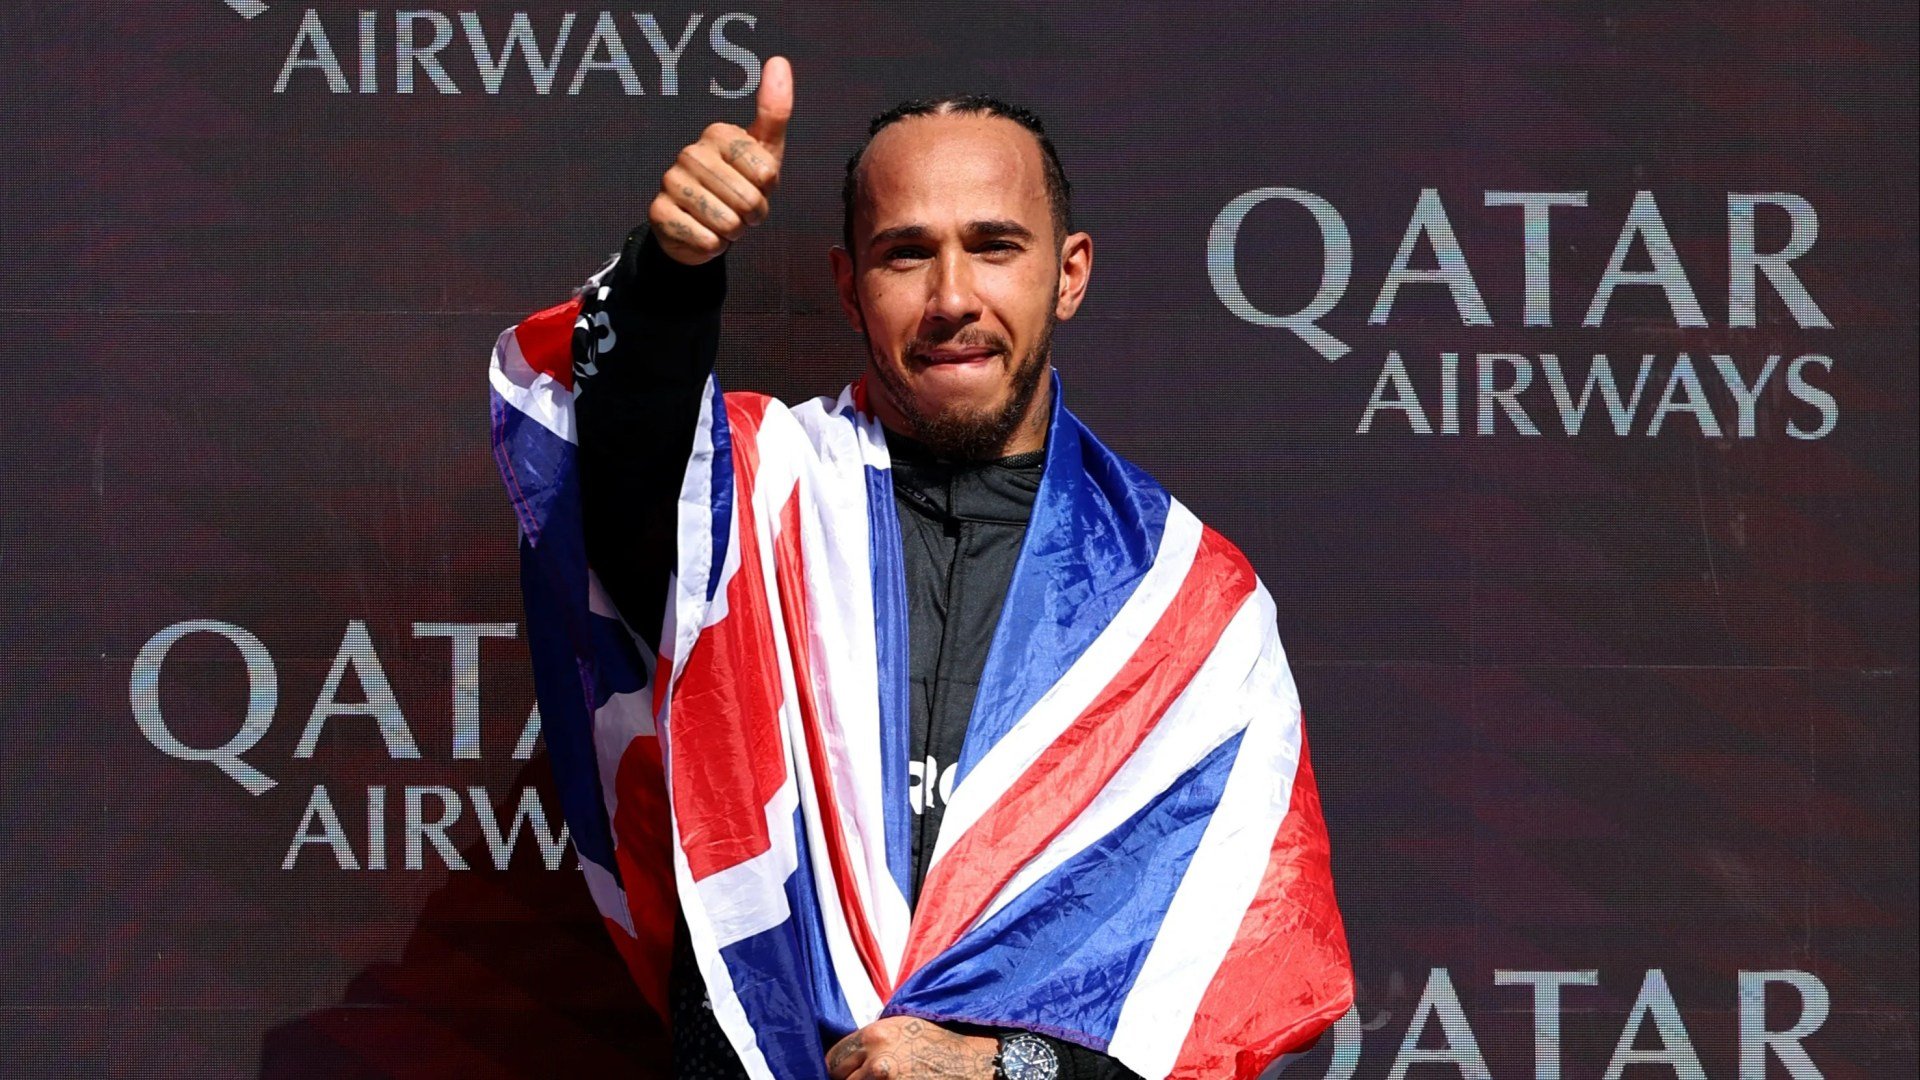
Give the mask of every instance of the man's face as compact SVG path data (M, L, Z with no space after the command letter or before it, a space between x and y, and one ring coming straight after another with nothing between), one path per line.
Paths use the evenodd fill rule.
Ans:
M869 341L869 392L881 421L955 457L990 458L1039 448L1045 442L1046 380L1052 324L1076 311L1091 267L1091 242L1083 233L1059 238L1052 225L1041 150L1035 137L1013 121L988 115L936 114L903 119L878 133L864 156L852 232L855 252L834 251L834 269L847 316Z

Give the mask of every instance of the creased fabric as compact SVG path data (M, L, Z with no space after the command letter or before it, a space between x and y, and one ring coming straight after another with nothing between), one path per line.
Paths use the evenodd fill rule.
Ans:
M907 616L887 442L860 385L794 406L709 385L679 491L677 561L655 658L607 602L585 557L573 449L570 338L578 301L543 312L500 335L491 372L496 457L520 522L523 585L539 706L568 824L591 890L643 991L661 1010L677 902L721 1026L753 1077L824 1077L824 1048L857 1027L889 1014L1043 1032L1109 1054L1142 1076L1251 1077L1315 1040L1351 1003L1352 979L1299 706L1267 591L1240 552L1139 470L1108 450L1065 407L1056 377L1040 490L994 635L919 902L910 906L912 817L907 800Z

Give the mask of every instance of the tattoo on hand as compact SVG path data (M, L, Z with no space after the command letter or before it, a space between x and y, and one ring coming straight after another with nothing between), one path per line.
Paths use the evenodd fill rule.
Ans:
M831 1071L838 1071L845 1061L863 1049L863 1045L857 1034L836 1046L828 1063Z
M988 1080L993 1074L997 1043L991 1038L964 1035L917 1017L893 1017L880 1020L843 1040L828 1052L827 1065L833 1075L860 1075L879 1080Z
M908 1076L930 1080L972 1080L991 1075L993 1053L980 1051L964 1036L916 1019L904 1026L901 1041L902 1056L912 1065Z

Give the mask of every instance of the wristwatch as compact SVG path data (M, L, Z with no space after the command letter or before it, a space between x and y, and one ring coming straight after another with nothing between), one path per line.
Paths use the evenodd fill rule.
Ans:
M998 1038L999 1048L994 1059L993 1080L1056 1080L1059 1074L1059 1059L1054 1049L1046 1040L1027 1032L1018 1032Z

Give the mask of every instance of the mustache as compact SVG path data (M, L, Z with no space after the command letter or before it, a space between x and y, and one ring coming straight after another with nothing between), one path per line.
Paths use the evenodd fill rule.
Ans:
M933 349L940 347L974 348L989 349L1005 354L1011 351L1010 342L996 332L979 328L966 328L950 336L941 338L917 338L910 342L905 351L909 357L925 361Z

